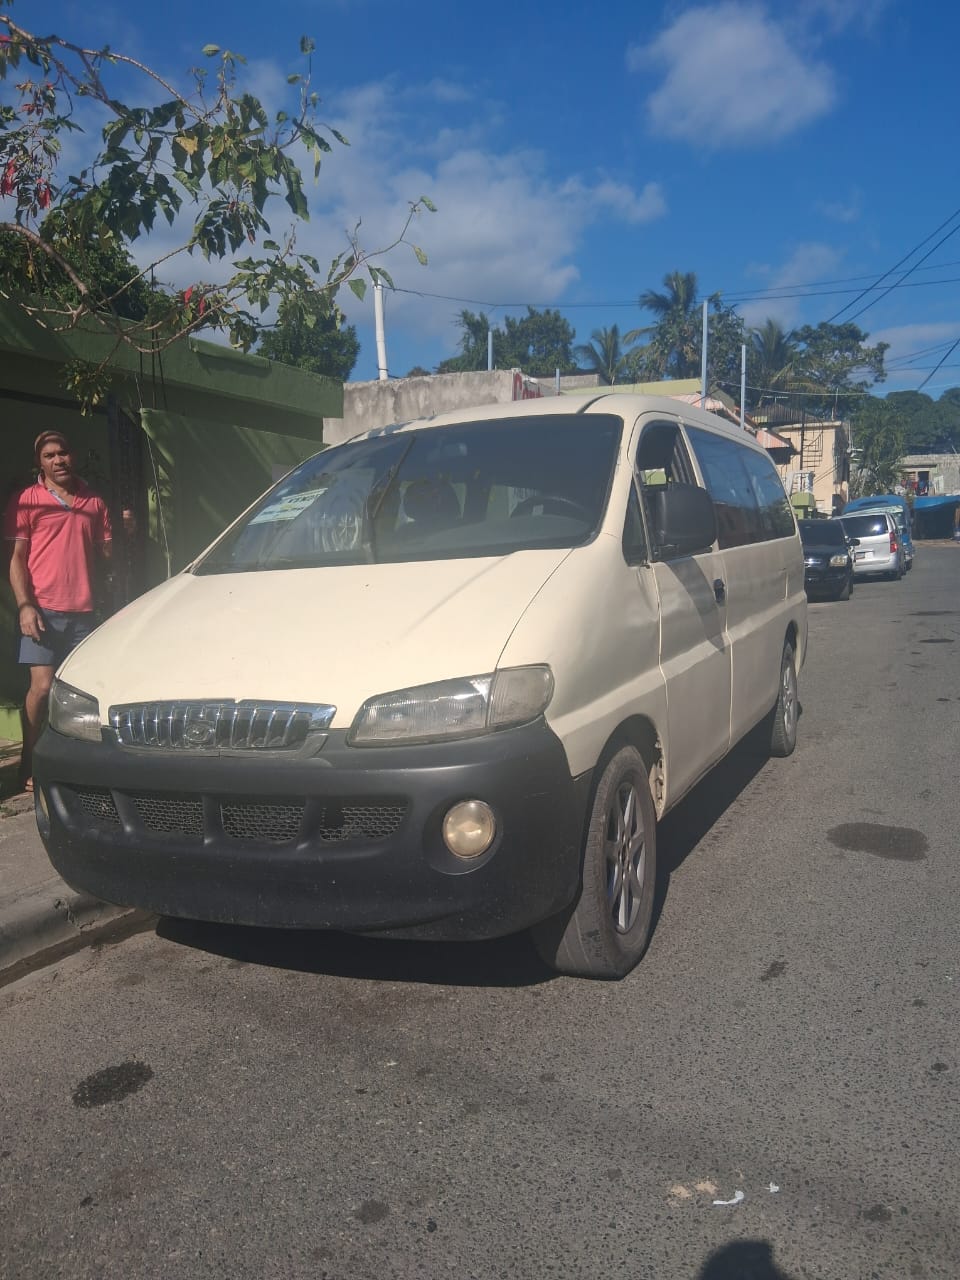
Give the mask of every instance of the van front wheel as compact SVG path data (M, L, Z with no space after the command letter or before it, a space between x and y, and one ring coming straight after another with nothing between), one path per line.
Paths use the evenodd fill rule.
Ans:
M641 958L650 936L656 888L656 820L643 758L635 748L625 746L608 761L596 788L584 845L581 895L573 908L534 927L531 934L541 958L558 972L584 977L619 978L627 974Z

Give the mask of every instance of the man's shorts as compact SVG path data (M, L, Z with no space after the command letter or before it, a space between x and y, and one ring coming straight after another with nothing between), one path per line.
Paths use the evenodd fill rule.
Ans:
M39 642L21 635L19 639L18 662L22 665L40 665L57 667L75 647L95 629L95 621L93 612L59 612L47 610L39 610L46 628L41 632Z

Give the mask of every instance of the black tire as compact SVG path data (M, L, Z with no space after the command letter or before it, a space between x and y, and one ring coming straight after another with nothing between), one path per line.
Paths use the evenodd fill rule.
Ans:
M788 640L784 645L781 662L777 701L771 715L769 727L769 751L772 756L783 758L790 756L796 747L799 710L798 687L794 649Z
M634 747L623 747L607 762L596 787L584 840L581 893L573 908L534 927L531 934L540 957L555 970L568 975L607 979L623 977L637 964L646 948L651 931L656 888L656 820L644 760Z
M844 601L849 600L852 593L853 584L852 583L852 575L846 579L844 584L841 588L836 597L837 601Z

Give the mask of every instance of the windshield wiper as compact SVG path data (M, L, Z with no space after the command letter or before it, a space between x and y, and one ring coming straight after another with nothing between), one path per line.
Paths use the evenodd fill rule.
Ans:
M412 448L416 438L416 433L411 433L410 439L400 456L392 467L387 472L375 502L368 512L369 529L368 540L371 563L377 563L376 532L375 524L376 518L388 494L393 487L400 469Z

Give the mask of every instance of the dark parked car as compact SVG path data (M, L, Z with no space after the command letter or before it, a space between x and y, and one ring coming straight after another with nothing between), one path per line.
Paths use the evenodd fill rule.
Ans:
M852 554L843 525L837 519L807 520L800 519L798 523L804 554L804 585L809 598L820 597L842 600L849 599L853 586L854 571Z

